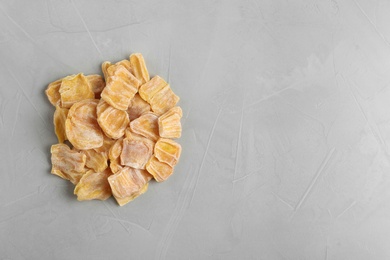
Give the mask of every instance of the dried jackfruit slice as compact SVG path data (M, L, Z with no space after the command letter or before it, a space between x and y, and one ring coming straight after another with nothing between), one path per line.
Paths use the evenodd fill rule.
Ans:
M144 170L134 169L130 167L125 167L118 172L108 177L108 181L110 185L113 195L117 201L120 206L122 206L133 200L140 195L147 191L148 184L149 180L153 177Z
M97 120L101 128L106 135L111 138L117 139L123 136L126 128L129 124L130 121L127 112L115 108L103 100L100 100L97 106Z
M164 138L172 138L170 139L180 138L182 130L181 124L180 120L182 116L182 111L180 107L173 107L165 113L158 118L159 132L160 136Z
M49 84L45 92L49 101L53 106L57 106L59 104L61 97L59 91L61 85L62 79L59 79Z
M176 105L180 98L176 95L175 95L168 84L151 98L150 103L153 112L154 112L159 115L161 115Z
M140 97L141 96L137 93L131 101L129 106L127 110L128 115L130 120L133 120L148 112L152 111L151 110L149 103L148 103Z
M96 172L101 172L105 170L108 166L107 160L108 162L108 156L106 153L102 152L97 152L93 149L88 149L90 150L82 150L81 152L86 155L86 166L91 169L92 169Z
M112 76L113 75L109 75L108 70L108 68L112 65L111 62L107 61L103 62L101 67L104 77L105 81L106 80L110 77L108 76Z
M101 153L105 153L107 156L108 158L109 151L110 149L116 141L116 140L113 139L108 137L103 133L103 145L101 147L95 148L94 149L96 152Z
M141 53L135 53L130 55L130 61L134 76L141 82L141 84L148 82L150 79L148 71L146 66L145 61Z
M98 148L103 145L103 134L99 126L97 121L96 108L98 100L89 99L77 102L71 107L68 113L68 116L65 123L66 135L68 139L72 144L75 148L83 150Z
M71 150L66 144L56 144L51 146L51 160L52 166L51 173L56 175L64 179L69 180L74 184L77 184L81 177L85 172L86 156L79 152Z
M101 75L94 74L92 75L87 75L86 77L90 84L93 92L96 99L100 99L100 95L105 86L105 82Z
M159 92L165 87L169 84L164 80L164 79L157 75L156 75L149 81L140 86L139 90L139 94L142 98L143 99L149 103L154 95Z
M98 200L106 200L112 195L110 186L108 182L108 177L113 174L108 168L105 170L100 172L95 172L91 170L87 171L81 178L77 185L76 185L74 190L74 194L77 195L77 200L81 201L97 199Z
M87 78L81 73L80 74L68 76L62 79L61 85L59 91L61 98L61 106L65 108L69 108L75 103L87 99L93 99L95 95L92 90L92 88Z
M121 161L121 165L129 166L138 169L145 169L145 165L148 161L151 156L152 156L154 147L154 142L146 138L136 134L132 133L123 140L122 152L120 157Z
M59 143L63 143L66 139L67 140L65 129L65 123L68 113L69 109L65 108L61 108L58 104L54 113L53 120L55 132L56 135Z
M168 163L161 162L154 156L152 156L146 165L146 169L154 178L157 182L161 182L164 181L169 178L170 174L171 176L173 172L173 167L167 164Z
M168 165L172 166L172 167L176 165L179 160L181 153L181 145L176 142L170 139L161 138L156 142L154 150L154 156L161 162L167 163Z
M131 131L135 133L143 136L153 141L157 141L159 137L158 118L157 114L151 113L147 113L134 120L130 123L130 127Z
M120 110L126 110L130 104L131 100L137 92L140 83L123 65L117 66L113 76L108 77L106 86L103 90L101 94L101 98L112 106Z
M111 171L114 173L118 172L119 170L123 168L120 163L120 156L122 152L123 140L123 138L120 138L113 144L109 151L109 158Z

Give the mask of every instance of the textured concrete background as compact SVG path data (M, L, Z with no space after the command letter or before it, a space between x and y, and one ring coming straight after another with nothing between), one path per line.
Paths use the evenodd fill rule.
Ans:
M283 0L197 1L166 1L40 0L34 1L2 0L0 7L0 259L373 259L390 259L390 15L390 2L383 0L330 0L294 1ZM49 146L56 142L52 122L53 108L46 99L44 91L49 82L73 73L100 73L100 63L105 60L116 61L127 57L132 52L143 52L151 74L165 77L180 97L183 110L183 135L180 141L184 150L174 175L163 184L152 183L147 193L124 207L119 207L114 200L83 202L76 201L71 184L50 174Z

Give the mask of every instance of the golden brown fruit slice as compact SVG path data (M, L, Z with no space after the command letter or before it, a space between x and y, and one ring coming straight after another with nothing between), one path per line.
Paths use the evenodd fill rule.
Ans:
M83 150L98 148L103 145L103 134L99 126L97 121L96 108L98 101L93 99L86 100L80 101L74 104L70 109L65 123L66 135L68 139L72 144L75 148Z
M173 172L173 167L167 164L168 163L161 162L154 156L152 156L146 165L146 169L154 178L157 182L161 182L166 180Z
M142 98L143 99L149 103L153 96L169 84L164 80L164 79L157 75L151 79L151 80L140 86L139 90L139 94Z
M108 77L106 86L103 90L101 94L101 98L112 106L120 110L127 110L130 104L131 100L137 92L140 83L123 65L117 66L113 76Z
M107 61L106 61L104 62L103 62L101 67L104 77L104 78L107 82L108 77L112 75L109 75L108 70L108 68L112 65L111 62Z
M109 151L111 147L111 146L117 141L113 139L108 137L104 134L103 135L103 144L102 146L98 148L94 148L95 151L99 153L105 153L107 156L108 158Z
M176 142L170 139L161 138L156 142L154 150L154 156L161 162L167 163L168 165L172 166L172 167L176 165L179 160L181 153L181 145Z
M134 75L133 70L131 66L131 64L129 60L122 60L114 64L117 66L121 65L125 67L130 73Z
M105 200L112 195L110 186L108 182L108 177L113 174L108 167L107 169L101 172L95 172L91 170L86 172L81 178L74 190L74 194L77 195L77 200L81 201L97 199L98 200Z
M120 158L121 160L121 165L129 166L138 169L145 169L145 165L148 161L151 156L152 156L154 147L154 142L146 138L133 133L123 139L123 146Z
M125 167L118 172L108 177L108 181L110 185L113 195L117 201L120 206L122 206L133 200L140 195L146 192L148 185L148 181L152 178L150 174L143 170L135 169L129 167Z
M111 171L114 173L118 172L122 167L120 164L120 156L122 152L123 140L123 138L120 138L113 144L109 151L109 155L110 165Z
M167 85L153 96L150 101L150 106L151 104L152 111L159 115L161 115L173 107L177 104L180 98L176 95L174 93L171 89L169 85Z
M67 140L65 129L65 123L68 113L69 109L65 108L61 108L58 104L54 113L53 120L55 131L55 133L59 142L59 143L63 143L66 139Z
M66 144L56 144L51 146L51 160L52 166L51 173L56 175L64 179L69 180L74 184L77 184L83 174L84 174L85 170L86 156L79 152L71 150Z
M130 127L131 131L135 133L143 136L153 141L157 141L159 137L158 118L157 114L151 113L147 113L134 120L130 123Z
M148 112L152 111L151 110L149 103L148 103L140 97L141 96L137 93L131 101L131 102L127 110L128 115L130 120L133 120Z
M93 149L88 149L90 150L82 150L81 152L86 155L86 166L91 169L92 169L96 172L101 172L105 170L108 166L107 160L108 162L108 156L106 153L102 152L97 152Z
M103 100L100 100L97 106L97 120L104 133L110 138L117 139L123 136L126 128L129 124L130 121L127 112L117 109L113 107Z
M159 132L160 136L164 138L172 138L170 139L179 138L181 135L182 129L180 120L182 116L182 111L180 107L173 107L165 113L158 118Z
M93 92L96 99L100 99L100 95L105 86L105 82L101 75L94 74L92 75L87 75L86 77L88 80L91 86Z
M135 53L130 55L130 61L132 70L133 68L133 73L138 80L143 84L149 81L150 79L148 71L146 66L145 61L141 53Z
M48 98L48 99L53 106L55 106L59 104L61 97L59 91L61 85L62 79L59 79L49 84L45 92Z
M70 108L74 103L87 99L93 99L95 95L92 90L92 88L87 78L81 73L80 74L68 76L62 79L62 82L59 91L61 98L61 106L66 108Z

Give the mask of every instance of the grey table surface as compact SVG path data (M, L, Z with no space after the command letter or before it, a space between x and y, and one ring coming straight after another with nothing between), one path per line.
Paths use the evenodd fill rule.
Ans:
M390 25L390 2L385 0L305 1L272 0L210 1L166 1L40 0L34 1L2 0L0 8L0 259L390 259ZM54 110L44 95L47 84L63 76L80 72L87 74L99 73L102 61L118 61L135 52L143 53L151 74L165 77L181 99L180 104L183 110L182 156L173 176L163 184L152 183L147 193L122 208L114 200L78 202L73 194L73 184L50 174L50 146L56 143L52 121Z

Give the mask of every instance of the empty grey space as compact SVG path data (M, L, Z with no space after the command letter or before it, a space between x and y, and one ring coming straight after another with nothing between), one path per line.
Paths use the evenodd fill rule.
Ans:
M304 1L274 0L126 1L84 0L40 0L34 1L2 0L0 7L0 259L266 259L318 259L331 260L390 259L389 235L390 231L390 2L383 0L322 0ZM52 121L54 110L43 92L49 83L61 77L81 72L85 74L101 73L100 66L103 61L116 61L127 58L133 52L142 52L151 75L159 75L167 80L176 94L181 98L183 134L178 141L183 147L181 159L170 179L162 183L151 182L147 193L122 208L114 200L78 202L71 183L51 174L50 146L57 142Z

